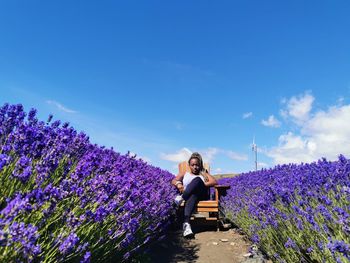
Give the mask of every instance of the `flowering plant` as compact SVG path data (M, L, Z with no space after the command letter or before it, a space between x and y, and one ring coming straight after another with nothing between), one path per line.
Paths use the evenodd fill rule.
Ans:
M281 262L348 262L350 257L350 161L340 154L338 161L331 162L323 158L317 162L297 165L296 164L280 165L270 169L264 169L260 171L245 173L231 179L222 179L219 183L232 185L222 203L228 217L248 234L254 242L258 244L274 261Z
M115 260L122 261L127 259L153 239L158 238L166 228L174 212L172 201L176 193L169 183L174 175L151 165L129 154L124 155L89 142L89 138L83 133L79 133L66 123L62 124L58 121L52 122L52 115L47 122L39 121L36 117L36 110L32 109L27 115L24 111L22 105L5 105L0 108L0 262L13 262L17 261L34 262L49 262L78 261L82 262Z

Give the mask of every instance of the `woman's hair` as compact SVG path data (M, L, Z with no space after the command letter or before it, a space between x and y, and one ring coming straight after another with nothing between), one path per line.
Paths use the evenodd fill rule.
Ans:
M200 162L199 163L200 172L202 172L204 171L204 167L203 162L201 155L198 152L194 152L194 154L193 152L190 158L189 157L188 163L190 166L190 162L192 159L196 159Z

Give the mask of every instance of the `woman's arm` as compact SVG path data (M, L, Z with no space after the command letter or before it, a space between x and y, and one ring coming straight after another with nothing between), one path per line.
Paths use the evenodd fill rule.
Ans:
M211 175L210 176L209 172L205 171L204 174L204 176L206 180L205 185L208 187L214 186L218 184L216 179Z
M173 185L182 193L184 189L182 181L183 181L184 175L185 174L179 173L171 182L172 186Z

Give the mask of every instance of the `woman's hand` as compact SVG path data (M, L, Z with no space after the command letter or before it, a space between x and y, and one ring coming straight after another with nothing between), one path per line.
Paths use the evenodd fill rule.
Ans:
M215 178L206 171L204 174L205 174L205 178L204 176L205 180L205 186L210 187L218 184Z
M208 176L205 172L203 175L205 183L206 182L210 181L209 180Z
M182 193L184 192L184 188L183 184L179 184L178 183L177 188L181 194Z
M179 193L183 193L184 189L183 184L182 182L184 177L184 173L180 173L171 181L172 185L173 185L181 192Z

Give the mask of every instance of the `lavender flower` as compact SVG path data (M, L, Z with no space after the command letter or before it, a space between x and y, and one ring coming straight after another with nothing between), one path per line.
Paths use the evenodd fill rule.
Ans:
M90 263L91 257L91 252L89 251L87 251L84 256L82 260L81 259L80 263Z
M73 251L74 247L76 246L79 241L79 237L74 233L71 233L63 240L59 247L59 251L64 255L65 255Z
M62 126L60 121L51 122L51 115L47 123L36 119L36 109L30 110L27 118L22 105L11 105L5 104L0 111L0 256L6 250L6 262L13 262L17 260L28 261L45 261L66 260L89 262L94 255L104 254L104 261L121 261L132 256L141 245L145 246L149 240L155 239L167 229L175 212L172 202L177 191L169 184L175 175L148 164L134 156L119 153L90 143L87 135L76 131L65 122ZM21 259L17 259L18 253L18 241L21 245ZM25 234L28 239L22 238Z
M8 163L9 163L11 159L10 156L9 156L6 154L0 154L0 172L4 166L5 167Z
M219 184L227 184L231 186L226 196L222 198L223 209L228 212L230 219L237 225L241 227L250 235L251 239L257 235L261 238L257 244L271 250L271 257L275 253L279 255L279 261L285 260L289 263L292 257L298 262L310 258L316 262L321 258L325 258L331 249L337 253L342 253L346 257L347 247L350 243L348 232L350 220L350 208L348 204L350 200L347 189L350 185L350 161L340 154L338 161L330 162L324 158L314 163L298 165L294 164L278 165L274 168L245 173L235 177L220 180ZM329 244L327 237L337 240L342 236L344 244L333 241ZM293 248L293 252L279 249L282 247ZM324 244L328 244L326 248Z

